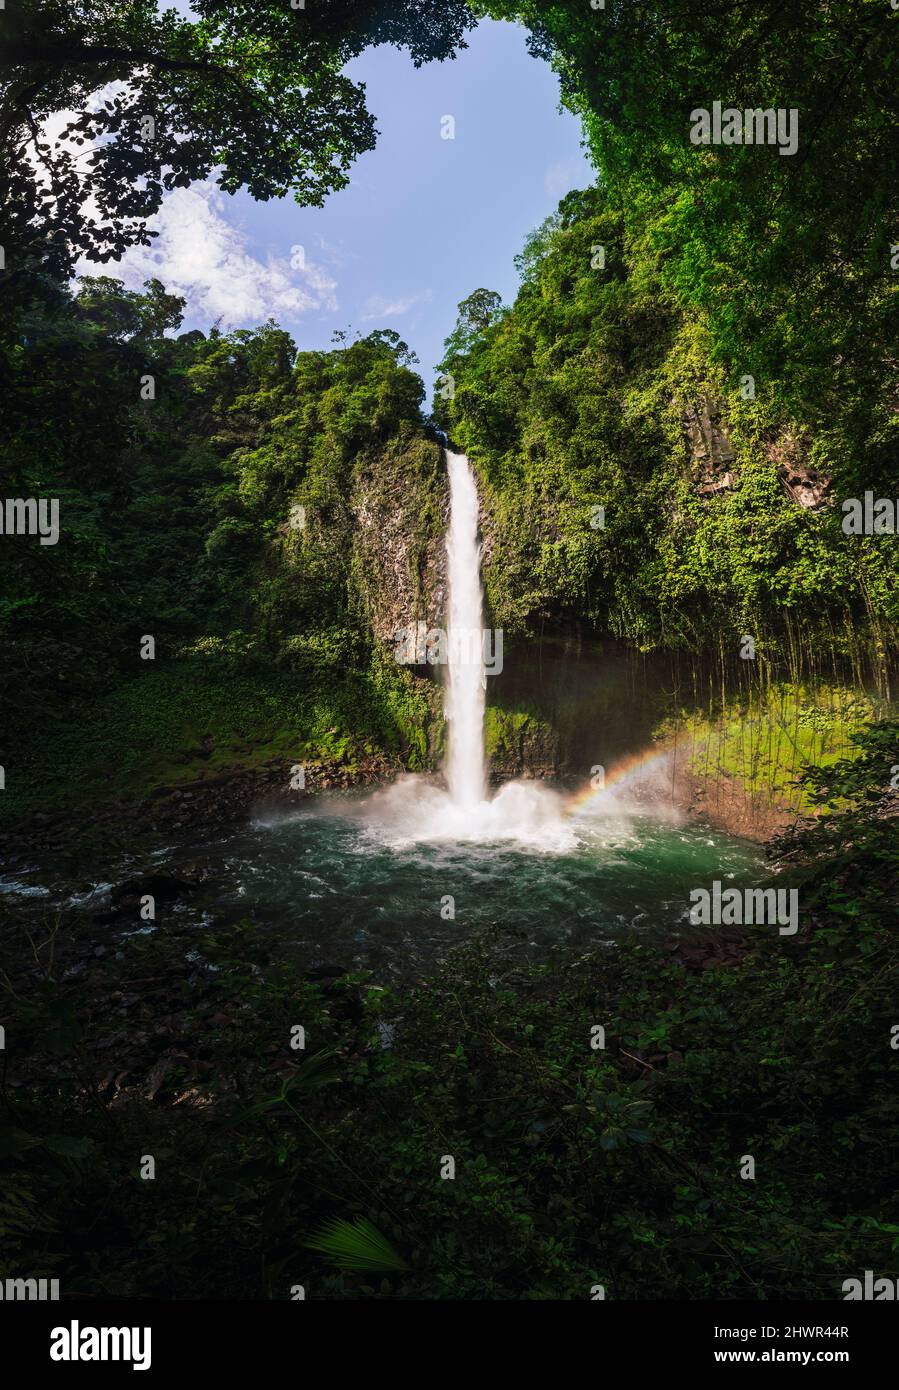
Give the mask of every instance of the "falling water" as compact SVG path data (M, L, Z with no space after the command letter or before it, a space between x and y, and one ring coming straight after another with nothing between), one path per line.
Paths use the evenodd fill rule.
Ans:
M466 456L445 450L450 494L450 516L446 539L448 586L445 709L448 732L448 750L444 770L446 790L431 778L407 773L387 788L349 807L341 800L340 814L363 821L373 843L401 850L426 842L476 843L483 847L512 841L526 851L566 855L591 838L587 821L601 821L604 833L618 833L627 820L627 809L613 794L599 807L594 796L576 798L578 815L565 815L566 799L555 789L529 778L506 782L489 798L484 735L487 675L483 636L483 591L480 572L481 551L478 539L479 503L474 476Z
M447 640L448 656L445 713L448 725L448 754L445 771L451 802L461 808L472 808L486 799L486 779L484 749L485 672L482 637L483 605L478 534L479 502L473 474L466 456L446 451L450 491L450 521L446 542L449 599Z

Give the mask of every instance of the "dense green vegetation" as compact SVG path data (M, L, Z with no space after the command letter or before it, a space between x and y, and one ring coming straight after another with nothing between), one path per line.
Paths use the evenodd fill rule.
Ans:
M156 753L142 773L151 779L209 732L221 748L268 733L271 741L326 745L335 724L361 746L371 738L415 760L426 710L408 674L373 647L371 611L379 603L368 553L375 543L351 510L354 486L404 485L425 541L440 525L439 449L423 433L419 409L423 388L407 348L394 333L378 332L325 353L297 353L287 334L269 324L253 331L162 336L179 325L181 304L152 281L141 295L103 276L82 281L75 299L45 282L26 319L24 340L7 343L6 435L0 448L7 495L59 497L63 544L42 547L33 537L5 542L0 640L17 659L4 662L0 686L9 740L47 721L37 747L8 758L7 814L66 791L53 781L78 781L88 769L106 781L110 764L141 788L140 758ZM67 714L74 699L86 729L75 733ZM155 638L155 659L141 659L143 636ZM150 381L153 399L141 400L142 384Z
M438 399L439 412L451 434L476 462L484 479L495 560L487 569L488 592L497 622L514 631L573 616L646 649L723 650L736 662L744 633L755 637L757 661L821 662L829 653L877 667L894 647L899 608L895 536L844 536L839 502L846 496L890 495L896 422L893 398L880 400L877 431L854 433L842 454L784 415L772 383L760 386L755 401L743 401L714 363L707 323L676 302L603 190L571 193L519 256L522 285L511 309L481 290L463 305L442 366L453 393ZM795 475L830 481L830 490L813 506L801 506L786 484Z
M868 1268L899 1277L894 1026L898 846L882 789L899 754L899 728L893 723L861 739L861 757L810 777L819 800L844 807L781 848L805 905L801 935L789 941L766 929L688 933L677 948L632 939L574 958L560 950L537 962L515 936L489 936L453 951L434 975L400 996L364 978L304 979L256 925L206 931L188 956L176 916L151 936L131 936L121 959L94 957L92 932L70 913L64 922L12 923L0 942L11 1063L19 1084L6 1090L0 1209L1 1273L48 1273L82 1294L288 1298L299 1283L311 1298L589 1299L598 1283L610 1298L841 1298L842 1282ZM362 1216L381 1236L318 1239L323 1223ZM305 1027L306 1052L290 1049L291 1028ZM591 1028L605 1027L605 1049L591 1049ZM153 1182L139 1176L146 1155L156 1158ZM456 1160L453 1180L439 1176L447 1155ZM756 1160L754 1179L741 1177L747 1154Z
M899 15L875 0L720 7L697 0L590 8L576 0L477 0L476 12L522 21L534 52L554 64L565 101L581 119L600 174L599 188L569 196L521 255L522 289L508 310L482 289L465 303L445 361L456 395L439 406L447 425L477 459L494 495L500 558L489 577L496 616L511 627L562 614L586 615L641 646L725 647L734 655L743 631L755 636L763 660L780 655L796 673L804 658L839 652L880 666L896 642L896 541L840 536L838 503L848 496L893 496L897 442L895 383L899 301L894 242L899 208L899 138L889 112L899 66ZM764 108L796 112L798 149L784 157L773 144L692 144L690 114L715 102L741 110Z
M396 666L388 645L395 624L429 612L446 501L437 426L469 453L481 481L490 620L523 641L545 632L592 633L693 662L694 682L715 687L709 723L693 727L696 763L766 798L797 796L816 814L772 847L787 881L801 887L802 932L791 940L759 928L624 940L574 959L495 932L451 952L433 976L392 992L365 976L301 975L260 923L209 922L200 935L163 910L156 931L120 933L110 951L88 909L10 911L0 938L0 1019L8 1034L0 1080L0 1275L59 1275L68 1293L287 1298L298 1283L313 1296L477 1299L614 1298L831 1298L866 1267L899 1278L895 1074L898 724L875 721L868 677L887 694L899 619L897 535L844 536L841 498L896 495L899 140L894 114L899 15L881 0L790 0L777 6L523 0L287 5L196 0L197 22L141 4L20 4L0 10L0 246L0 473L5 497L58 497L64 545L3 537L0 612L4 821L64 802L72 810L232 766L320 758L354 769L370 754L416 769L433 763L441 735L436 686ZM451 56L477 14L520 19L584 125L599 183L569 196L523 248L515 303L478 288L461 304L432 418L408 346L387 330L302 354L278 325L180 334L183 303L154 280L137 294L106 275L66 281L81 252L103 263L139 241L164 192L216 171L222 188L321 203L375 137L361 88L344 76L346 62L374 42L398 43L415 62ZM713 103L797 109L799 149L691 145L690 110ZM538 707L512 701L487 712L488 751L511 761L552 741ZM39 124L66 109L75 139L100 141L79 177L80 146L49 156ZM127 84L94 111L90 94L112 81ZM821 705L819 676L835 679L833 709Z
M0 113L16 154L6 165L3 363L5 434L0 461L8 493L60 498L66 546L5 546L0 642L18 654L1 675L11 734L34 713L46 719L44 764L64 702L89 700L141 678L140 638L153 634L160 662L187 661L211 688L224 670L265 685L292 671L310 699L362 678L369 730L338 724L338 737L366 734L418 760L433 743L430 696L382 659L389 575L358 520L401 518L414 537L401 558L414 604L426 608L423 558L442 526L440 469L408 348L388 332L301 356L278 327L176 336L182 306L155 281L135 295L103 276L83 281L74 300L59 277L80 249L101 260L135 240L165 189L205 176L222 149L221 186L319 202L374 139L360 90L341 75L347 60L373 42L407 46L414 62L451 55L477 12L521 20L536 54L553 62L601 172L599 187L570 194L520 254L521 290L510 308L482 289L465 300L443 364L456 389L437 398L437 419L473 457L483 485L488 595L495 624L525 635L571 622L646 649L678 649L737 665L745 634L754 638L762 699L779 673L796 681L837 664L857 683L873 673L885 689L899 615L895 536L843 536L839 500L891 492L897 436L895 365L897 285L889 251L898 195L895 124L890 117L899 17L874 0L715 12L695 1L595 11L577 2L315 6L313 14L201 1L196 22L143 5L125 12L20 6L2 16ZM800 149L785 158L773 146L693 146L688 113L711 100L798 110ZM36 122L61 108L78 111L78 138L104 136L80 181L68 156L57 153L48 197L30 162ZM136 746L162 733L153 709L126 690ZM42 778L24 747L5 814ZM88 96L98 83L128 76L128 91L90 114ZM171 764L193 732L165 729L162 764ZM227 721L206 729L223 749L236 741ZM91 195L107 215L101 231L83 215ZM159 127L154 143L137 136L148 109ZM356 684L337 700L357 705Z
M128 730L127 783L137 790L185 762L184 752L210 733L221 756L252 762L246 748L266 729L273 749L298 745L324 754L335 736L359 749L376 744L418 766L435 745L435 696L389 659L394 577L383 556L393 531L407 578L402 620L428 609L424 560L443 530L440 452L421 408L424 389L407 346L390 331L298 355L288 335L270 323L251 331L177 334L182 304L154 280L138 295L108 277L84 278L74 297L48 279L36 281L22 336L6 343L8 435L0 447L10 494L59 496L66 544L6 546L0 637L20 658L3 669L10 732L39 712L49 726L35 751L24 747L3 808L7 817L53 794L60 764L70 791L106 769L91 750L104 728ZM889 489L865 440L818 506L801 507L783 484L789 474L775 413L732 399L702 350L705 332L626 256L627 233L602 192L571 193L519 257L523 285L511 309L483 290L464 303L443 367L456 386L451 400L438 400L438 418L474 459L483 485L488 600L497 626L524 634L571 622L642 648L686 650L737 667L745 634L755 639L759 700L782 700L772 683L787 672L794 681L840 664L856 681L888 675L899 616L895 536L844 536L838 497ZM241 719L216 693L224 679L249 691ZM75 742L65 710L74 698L93 733ZM154 679L139 650L147 633L156 639ZM186 695L181 721L166 714L180 688ZM598 244L607 249L604 270L590 264ZM788 778L802 757L776 758ZM186 692L207 689L192 710Z
M710 4L705 0L623 0L599 10L575 0L474 0L476 12L520 20L527 27L533 52L551 61L561 80L563 99L580 116L613 208L625 219L631 258L664 286L680 309L696 313L705 329L708 354L732 389L746 373L757 380L757 414L792 419L809 428L839 467L851 466L856 441L867 437L875 471L895 449L895 424L883 435L893 398L899 305L893 247L899 206L899 134L891 114L899 62L899 12L877 0L785 0L775 5ZM691 113L718 100L723 108L796 111L798 142L795 154L781 155L773 144L692 144Z

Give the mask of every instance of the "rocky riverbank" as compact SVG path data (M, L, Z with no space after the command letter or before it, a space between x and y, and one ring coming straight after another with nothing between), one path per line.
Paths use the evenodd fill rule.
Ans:
M80 849L86 853L118 853L151 838L200 829L212 833L243 823L257 806L296 805L322 791L346 790L355 786L372 786L394 778L401 769L396 762L380 754L364 757L351 766L336 760L311 762L304 766L301 779L294 770L296 765L279 758L255 768L238 767L210 773L190 781L158 786L141 800L115 800L93 807L65 807L33 814L0 834L0 854L7 872L35 859Z

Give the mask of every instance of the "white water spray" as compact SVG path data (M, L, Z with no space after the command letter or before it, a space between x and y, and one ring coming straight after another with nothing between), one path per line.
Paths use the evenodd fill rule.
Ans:
M448 727L448 754L445 770L450 799L457 808L474 808L486 799L486 775L484 754L485 670L482 640L483 606L478 535L479 501L472 471L466 456L446 451L450 493L450 522L446 540L448 587L448 659L445 710Z
M375 839L399 848L426 841L479 843L514 842L533 851L558 852L569 850L577 841L573 829L562 817L563 800L557 793L533 781L507 783L489 800L484 735L487 668L484 649L483 602L478 535L479 503L474 476L466 456L445 451L450 491L450 519L446 539L448 587L446 687L444 709L448 727L448 752L444 767L446 790L419 776L407 775L363 804L358 813Z

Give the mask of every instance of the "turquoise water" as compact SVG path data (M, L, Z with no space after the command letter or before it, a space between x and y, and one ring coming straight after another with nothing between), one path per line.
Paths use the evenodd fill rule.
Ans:
M413 975L470 934L488 927L514 928L538 947L564 943L586 949L624 934L670 932L686 919L690 890L719 878L740 886L763 875L758 847L697 825L679 825L641 814L587 817L565 827L565 843L542 849L515 839L474 842L450 839L411 841L394 828L366 820L366 800L346 798L305 811L264 820L217 846L223 874L205 901L212 912L250 919L272 928L279 939L309 962Z
M104 866L103 878L77 882L34 867L0 880L0 893L39 914L69 908L91 914L109 912L112 885L148 872L187 877L200 886L173 902L161 904L156 925L118 915L103 928L109 947L131 935L176 926L187 931L186 948L202 950L202 932L244 920L258 928L261 950L295 957L300 968L370 969L379 977L402 981L422 974L453 945L486 928L514 929L539 952L557 944L583 950L633 933L670 936L686 923L690 890L719 879L737 887L760 881L766 875L759 847L695 823L679 823L669 807L632 806L613 796L573 815L564 796L540 784L510 783L473 811L457 812L439 787L406 777L386 791L320 795L294 811L263 814L242 830L212 837L193 832L121 864Z

